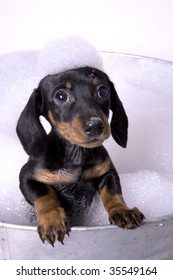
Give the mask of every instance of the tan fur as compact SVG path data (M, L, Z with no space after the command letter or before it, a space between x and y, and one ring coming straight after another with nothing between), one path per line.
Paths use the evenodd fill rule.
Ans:
M56 120L55 120L51 111L48 111L48 116L50 123L54 126L56 126Z
M99 85L98 84L98 80L95 78L93 79L92 80L92 84L95 86Z
M92 167L93 168L90 168L84 171L83 175L82 173L82 178L88 180L86 179L90 179L102 176L104 174L109 171L110 167L110 161L111 160L107 159L105 161Z
M110 213L114 210L118 211L125 208L127 209L127 207L122 196L122 195L119 194L113 195L109 192L108 193L107 186L105 186L101 192L100 195L103 202L104 206L110 216L112 214Z
M34 206L36 211L38 222L38 227L40 236L43 242L46 240L51 244L53 245L56 240L63 242L63 241L65 234L68 234L69 230L67 227L67 222L66 215L64 210L61 206L56 194L55 191L48 187L48 194L40 197L34 202Z
M71 89L72 87L72 85L70 81L66 82L65 86L67 89Z
M71 183L76 181L79 175L77 171L72 173L67 170L63 169L58 169L60 170L54 171L54 172L47 169L41 168L37 168L35 171L35 179L40 182L50 185L62 184L66 184Z
M110 127L107 119L104 115L103 118L103 119L105 126L104 132L102 134L97 140L90 141L90 140L83 129L80 118L78 118L74 119L71 123L59 122L56 123L56 127L58 131L65 139L69 141L73 144L84 147L89 148L93 148L102 145L103 141L109 137L110 135Z
M137 227L138 227L145 217L143 215L139 210L135 207L131 209L127 206L121 194L117 194L113 195L109 192L107 186L105 186L102 190L100 194L102 200L105 208L108 213L110 222L113 224L119 225L120 227L128 229L133 229Z

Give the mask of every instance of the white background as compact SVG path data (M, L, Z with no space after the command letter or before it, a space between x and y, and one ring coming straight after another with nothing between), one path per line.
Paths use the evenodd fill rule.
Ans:
M16 50L41 48L45 41L65 35L71 34L80 35L86 39L96 47L99 51L113 51L154 57L173 61L173 0L72 0L0 0L0 35L1 39L0 46L0 53L4 53Z

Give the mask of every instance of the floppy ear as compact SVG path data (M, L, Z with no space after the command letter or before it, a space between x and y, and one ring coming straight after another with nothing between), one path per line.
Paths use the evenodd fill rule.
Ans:
M31 156L37 156L45 150L45 147L47 143L47 135L41 124L39 120L39 116L42 114L43 108L43 101L41 97L40 93L38 89L36 89L32 94L29 99L22 113L21 114L17 124L16 131L26 153Z
M111 109L113 113L110 125L111 127L111 132L114 139L121 147L125 148L127 144L128 132L128 119L121 101L120 100L112 82L110 80L111 94L111 104L110 109Z

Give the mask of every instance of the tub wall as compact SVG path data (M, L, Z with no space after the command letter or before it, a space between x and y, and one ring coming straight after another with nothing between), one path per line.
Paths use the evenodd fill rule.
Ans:
M0 34L1 38L0 53L3 53L16 50L27 49L40 48L45 41L67 34L77 34L83 36L93 44L101 51L111 51L128 53L159 58L173 61L173 20L172 18L173 4L172 0L101 0L72 0L36 0L25 1L21 0L0 0Z

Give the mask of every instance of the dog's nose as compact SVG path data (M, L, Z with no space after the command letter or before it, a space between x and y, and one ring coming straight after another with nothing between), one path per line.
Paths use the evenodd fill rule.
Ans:
M85 130L87 135L92 136L97 136L101 135L104 129L104 124L102 120L98 117L91 117L90 119L86 121Z

